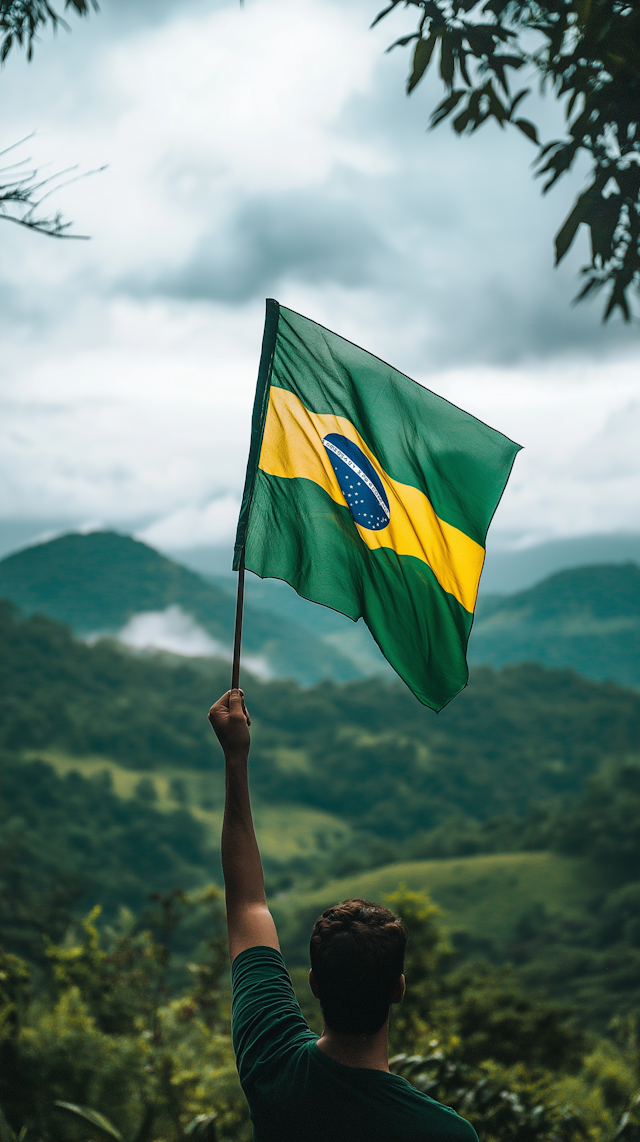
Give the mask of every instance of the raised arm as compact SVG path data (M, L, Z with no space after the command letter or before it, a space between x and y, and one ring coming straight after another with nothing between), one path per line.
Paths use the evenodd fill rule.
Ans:
M241 952L250 947L263 946L279 949L277 931L266 901L262 863L253 824L248 781L248 757L250 745L250 718L245 706L243 691L231 689L210 708L209 719L225 755L226 791L221 849L225 889L230 957L232 961Z

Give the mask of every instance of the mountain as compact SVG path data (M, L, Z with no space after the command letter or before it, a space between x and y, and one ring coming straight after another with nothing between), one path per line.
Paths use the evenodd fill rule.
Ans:
M325 903L359 893L377 896L404 884L429 889L450 914L449 930L467 932L459 946L473 954L524 964L536 984L573 994L585 1018L607 1023L613 1013L637 1008L639 883L603 882L614 857L629 882L638 881L639 780L633 757L640 753L640 693L534 665L474 669L469 687L439 716L423 706L400 684L371 679L301 689L292 682L245 679L253 722L252 787L268 882L289 955L301 955L310 922ZM224 782L220 753L205 715L211 700L228 682L226 664L130 655L113 640L87 645L49 617L19 617L6 601L0 605L0 940L5 947L41 959L43 930L61 938L74 912L102 900L112 921L122 903L140 910L148 893L195 888L220 875L217 853ZM545 831L545 808L529 817L540 824L537 844L561 835L571 861L544 853L483 854L440 861L416 861L434 826L464 841L476 819L475 835L531 838L524 815L551 802L554 815L567 802L562 833ZM581 790L603 763L597 782L580 802ZM587 845L593 847L593 864L583 864Z
M572 568L549 577L530 589L507 596L480 596L469 646L469 664L500 666L529 661L560 669L569 668L597 681L611 679L625 685L640 686L640 568L633 563ZM247 577L247 598L259 608L304 626L356 663L365 676L395 677L362 622L354 624L340 614L300 599L288 585L274 580L263 580ZM235 583L231 576L218 576L211 580L223 590L231 592Z
M586 677L599 681L611 679L628 686L640 687L640 568L635 562L621 565L601 565L580 567L560 572L529 589L506 597L485 597L480 599L470 645L469 662L497 667L512 663L534 661L549 667L574 669Z
M481 583L481 594L509 594L529 588L545 578L560 571L581 566L608 564L619 564L632 561L640 564L640 532L614 532L606 534L594 534L553 540L516 550L506 550L493 547L491 533L489 535L486 560Z
M235 604L233 594L169 559L138 540L113 532L94 532L86 535L69 534L18 552L0 561L0 596L9 599L26 614L41 613L71 626L75 633L82 636L119 635L134 645L144 645L145 631L154 636L149 620L154 621L156 630L169 627L180 646L180 637L200 654L229 657L233 639ZM326 677L340 681L361 677L363 672L347 657L315 635L310 628L255 607L246 605L243 638L247 666L268 676L291 677L303 684L312 684Z
M327 607L313 603L301 597L284 581L273 579L261 579L248 572L245 583L245 599L262 610L286 620L307 628L318 638L354 663L362 676L381 676L390 680L398 678L382 654L362 619L355 623L344 615ZM235 596L236 577L230 575L211 576L210 581L222 590Z
M149 644L191 655L230 657L233 634L236 580L234 575L205 576L179 564L141 542L114 532L95 532L87 535L69 534L10 555L0 562L0 593L28 614L39 612L66 623L80 636L114 635L138 648ZM499 666L535 661L550 668L570 668L596 681L611 679L628 686L640 687L640 567L634 563L577 567L558 572L532 587L509 596L480 596L469 648L469 664ZM289 677L307 686L326 678L338 682L367 677L395 678L361 619L356 625L343 615L300 598L286 583L247 575L243 642L245 667L264 677Z
M543 579L559 571L585 565L621 563L632 561L640 563L640 532L615 532L556 539L514 550L509 550L494 546L491 531L488 538L487 553L480 588L481 594L508 594L526 589ZM204 575L223 575L231 568L232 546L230 542L225 546L202 546L185 549L161 549L170 557ZM0 553L9 550L10 537L17 533L7 530L7 540L3 535L3 526L0 522ZM33 529L28 537L24 531L25 541L34 535Z
M506 814L525 814L532 804L574 794L603 759L640 754L640 693L613 685L590 682L569 671L551 671L535 664L509 667L497 673L486 667L474 670L469 687L439 716L420 704L403 685L370 678L339 685L326 681L305 690L288 681L264 682L247 676L245 685L253 721L252 788L264 802L310 807L337 816L377 837L403 841L413 832L433 827L454 815L480 819ZM172 778L190 770L206 773L210 791L215 783L211 772L216 746L205 716L213 698L229 684L226 664L210 660L204 669L184 659L135 656L104 639L91 646L72 638L68 629L44 617L16 618L7 602L0 605L0 749L40 756L43 749L85 759L103 757L135 770L172 770Z

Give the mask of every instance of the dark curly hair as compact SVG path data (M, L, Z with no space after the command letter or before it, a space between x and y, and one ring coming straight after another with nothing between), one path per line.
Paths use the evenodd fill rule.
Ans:
M407 933L401 921L386 907L361 899L350 899L325 910L315 923L310 942L311 965L326 1025L332 1030L347 1033L373 1034L382 1027L388 1016L393 992L403 972Z

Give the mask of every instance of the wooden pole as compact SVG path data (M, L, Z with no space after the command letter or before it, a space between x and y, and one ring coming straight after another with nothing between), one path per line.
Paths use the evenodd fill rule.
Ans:
M240 563L238 573L237 598L235 622L235 628L232 669L231 685L231 689L237 689L239 685L240 661L243 615L245 573L244 556L244 551Z

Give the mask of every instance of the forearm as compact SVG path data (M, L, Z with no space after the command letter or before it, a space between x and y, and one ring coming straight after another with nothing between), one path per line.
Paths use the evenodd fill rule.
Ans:
M225 754L226 793L221 845L223 871L228 915L245 905L266 904L262 864L253 822L248 781L248 754L244 751Z
M232 960L244 950L258 945L280 949L275 925L267 906L262 865L253 823L248 782L248 757L250 745L250 720L242 691L230 690L210 708L209 718L223 749L225 757L226 791L221 847L226 901L230 956Z
M280 949L274 922L267 905L261 859L253 823L248 781L248 751L231 752L225 751L226 793L221 846L225 891L230 955L232 962L240 952L255 946L265 946Z

